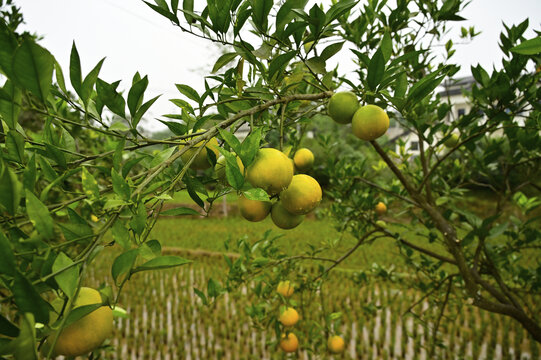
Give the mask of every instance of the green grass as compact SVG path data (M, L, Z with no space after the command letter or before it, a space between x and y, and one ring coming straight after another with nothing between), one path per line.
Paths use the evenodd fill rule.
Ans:
M334 223L329 220L323 220L307 219L295 229L289 230L282 230L274 226L270 217L261 222L251 223L237 216L230 216L226 218L206 218L200 219L178 218L161 218L156 224L150 237L160 240L163 246L178 247L186 249L196 249L220 252L235 252L237 239L245 237L252 243L261 239L266 231L271 230L271 235L281 235L276 244L288 255L299 255L309 250L309 245L319 248L327 248L319 255L336 259L343 254L355 244L356 240L349 234L341 235L334 227ZM387 267L393 265L400 267L405 264L403 257L399 255L399 250L395 240L388 238L380 238L373 243L361 246L342 266L348 268L367 269L374 263ZM419 237L412 235L409 241L418 242L422 241ZM228 251L224 245L224 241L229 241L230 247ZM391 226L390 231L398 230ZM430 249L435 249L435 245L431 245Z

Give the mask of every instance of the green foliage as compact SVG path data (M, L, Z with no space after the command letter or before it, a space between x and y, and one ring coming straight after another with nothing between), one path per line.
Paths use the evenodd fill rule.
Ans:
M307 1L208 0L202 12L194 9L194 1L160 0L144 3L183 31L226 46L226 52L216 61L201 94L186 84L176 84L182 98L170 100L180 111L161 120L174 135L156 140L142 135L141 120L158 97L144 100L150 80L137 72L128 86L100 78L103 59L84 77L76 44L72 45L69 70L70 93L58 62L33 36L16 32L23 18L14 4L0 2L0 70L5 80L0 89L0 244L3 248L0 277L10 319L2 315L2 353L32 358L51 331L93 310L74 310L68 301L55 322L49 318L50 298L71 299L85 280L85 269L117 243L121 252L110 265L116 297L109 288L111 306L115 306L126 283L135 273L184 265L187 259L162 254L160 240L148 238L164 203L177 192L185 191L200 210L179 207L166 211L166 215L207 215L216 200L232 191L260 201L268 196L246 182L236 160L237 155L248 168L260 147L270 145L283 149L285 140L296 149L310 143L306 132L315 131L320 165L313 173L325 186L330 205L327 213L336 219L340 233L351 234L356 241L337 258L319 258L321 248L313 244L299 256L284 254L270 233L254 244L242 239L236 244L242 257L229 263L229 281L223 285L210 278L206 290L195 291L205 304L211 304L226 291L253 278L259 284L252 290L266 300L272 287L262 287L270 275L272 286L279 278L298 271L306 260L317 270L301 291L319 292L332 269L364 246L381 241L393 241L406 263L422 279L414 285L445 308L449 297L470 302L475 306L514 317L537 341L541 341L541 329L530 310L531 296L518 299L512 294L517 287L527 294L537 294L541 286L541 265L523 260L525 252L539 252L539 160L541 156L539 70L539 37L524 39L529 21L505 29L501 36L502 68L489 73L478 65L471 70L476 82L467 93L472 110L457 118L444 96L434 94L446 78L452 78L460 68L449 61L456 50L448 37L449 24L463 19L459 14L465 4L463 0L386 2L343 0L307 8ZM420 141L419 156L413 156L399 139L393 149L386 138L361 144L325 117L325 102L334 89L349 87L364 103L384 107L392 119ZM462 205L466 190L481 187L492 191L486 213L475 213ZM327 314L305 332L314 347L341 317ZM205 149L213 138L220 140L219 152L225 157L227 185L217 184L212 168L217 161L215 152ZM328 62L347 50L357 65L354 76L327 69ZM258 324L282 332L264 300L249 310ZM384 219L393 224L395 216L409 221L387 227L373 210L380 200L396 213ZM189 167L203 150L211 169L195 171ZM444 44L445 54L439 62L429 44ZM393 272L376 264L373 273L391 279ZM446 150L442 146L454 133L460 134L458 143ZM250 132L242 142L234 135L244 124ZM462 36L472 38L477 34L474 29L462 29ZM421 243L409 241L411 234L424 239ZM328 240L328 248L341 240Z

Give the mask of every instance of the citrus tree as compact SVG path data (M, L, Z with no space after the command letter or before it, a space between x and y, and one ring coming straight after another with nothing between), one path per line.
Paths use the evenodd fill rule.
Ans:
M182 98L171 100L180 110L159 120L173 132L170 138L153 139L142 131L141 120L157 98L145 98L149 78L136 73L124 92L119 81L108 81L99 76L103 60L88 72L82 70L76 44L72 46L69 70L64 73L52 54L40 45L34 36L16 31L23 18L11 1L1 2L0 65L3 81L0 93L0 244L0 286L2 297L0 353L22 359L68 355L83 355L101 344L110 331L112 319L108 306L118 313L117 300L125 283L140 272L179 266L190 262L177 256L162 255L160 239L153 239L151 232L164 204L175 191L186 190L200 210L182 207L166 210L167 215L207 215L216 200L230 192L239 193L246 218L256 221L270 214L279 227L292 228L320 203L321 186L310 176L292 172L310 168L313 160L305 150L297 152L311 123L318 119L350 126L366 159L380 158L377 163L333 152L333 133L318 133L317 139L327 155L322 172L330 180L325 192L332 201L327 211L335 218L341 231L351 233L359 241L335 260L320 255L324 248L311 247L306 253L286 257L268 237L255 244L240 240L241 257L234 262L228 259L230 273L224 285L210 279L206 291L195 289L205 305L241 282L256 280L252 290L262 301L247 310L258 326L274 326L284 352L296 352L299 342L294 330L299 319L293 293L319 291L331 271L366 243L395 240L414 276L400 278L440 301L440 319L450 298L516 319L536 341L541 341L537 303L541 282L539 218L534 213L539 204L540 122L540 38L524 39L528 21L506 28L500 39L504 58L501 69L489 73L480 66L470 69L476 81L468 95L472 105L470 113L454 118L449 100L435 93L443 80L456 74L460 68L451 61L455 49L448 35L449 25L461 20L462 1L401 0L390 6L384 1L334 1L330 4L307 6L307 0L210 0L199 9L190 1L157 1L147 5L168 19L177 29L207 41L221 43L227 49L203 80L205 92L199 93L187 84L176 84ZM312 324L308 330L314 351L343 352L345 342L331 329L339 317L329 313L323 324ZM112 284L104 284L98 291L82 287L91 262L114 248L122 250L111 265ZM396 149L383 135L392 120L419 138L420 155L413 158L400 140ZM471 212L465 199L469 189L489 188L485 212ZM338 56L346 56L357 65L353 75L329 67ZM242 143L234 134L244 125L250 129ZM278 313L270 311L277 291L282 306ZM462 28L463 38L475 37L475 30ZM376 269L379 276L394 277L392 270ZM79 336L81 330L96 332L90 339ZM284 280L296 275L296 286ZM387 212L386 222L377 218Z

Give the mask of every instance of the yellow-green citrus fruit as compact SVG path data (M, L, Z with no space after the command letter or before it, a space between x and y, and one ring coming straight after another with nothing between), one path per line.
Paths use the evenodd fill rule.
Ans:
M384 228L385 229L387 225L385 221L381 220L377 220L379 221L376 221L376 224L382 228Z
M447 148L451 148L455 147L458 143L459 142L459 138L458 134L454 133L444 142L444 144Z
M342 337L341 337L337 335L333 335L335 336L331 336L328 340L328 348L330 352L335 354L342 353L345 349L345 342Z
M253 222L258 222L264 220L268 215L271 209L272 203L267 201L250 200L243 196L239 197L239 207L241 215L247 220Z
M281 202L284 208L289 212L296 215L304 215L308 213L318 206L322 198L322 191L318 182L310 176L304 174L300 174L294 176L288 188L280 193Z
M278 227L282 229L292 229L298 226L304 219L304 215L299 215L293 214L286 210L280 202L276 202L272 207L271 212L271 217L274 224Z
M269 148L261 148L258 152L254 160L246 170L246 179L252 186L264 189L268 194L273 195L278 193L289 186L293 176L293 170L291 160L283 153L277 149Z
M382 202L380 202L375 206L375 210L378 215L382 215L386 213L387 209L386 205Z
M292 307L288 307L283 310L280 315L279 318L280 323L285 326L293 326L297 323L299 319L299 315L297 311L293 308Z
M195 170L202 170L210 168L211 164L208 160L207 153L209 150L215 153L217 158L219 154L218 147L219 147L218 142L216 138L211 138L208 142L205 147L205 148L200 151L193 161L190 167ZM182 161L186 164L204 143L204 141L202 140L189 149L183 154L181 156ZM179 149L181 149L185 146L180 144Z
M306 148L302 148L298 150L297 150L293 158L295 166L299 172L304 172L308 170L312 167L312 166L314 162L314 156L312 152L308 149Z
M107 306L102 306L73 323L63 329L58 338L53 351L54 355L63 355L69 357L84 355L92 351L101 345L105 339L111 336L113 327L113 311ZM102 303L102 299L100 293L94 289L85 287L81 287L78 295L74 303L74 308L93 304ZM49 339L54 339L54 333Z
M224 156L220 156L217 160L215 167L215 173L217 178L220 183L225 184L227 183L226 168L226 160ZM244 174L244 166L240 158L237 156L236 158L237 164L241 173Z
M330 117L336 122L342 124L346 124L351 123L353 117L355 113L360 106L356 96L353 92L346 91L336 93L330 98L327 109Z
M378 106L374 105L365 105L358 109L353 116L352 125L352 130L354 135L363 140L371 141L377 139L385 133L389 127L389 118L386 112Z
M294 292L294 286L290 283L291 282L287 280L285 281L280 281L277 287L276 291L280 294L286 298L290 297Z
M282 332L280 343L280 347L283 351L287 353L291 353L295 352L298 348L298 339L297 337L294 333L290 332L286 334Z

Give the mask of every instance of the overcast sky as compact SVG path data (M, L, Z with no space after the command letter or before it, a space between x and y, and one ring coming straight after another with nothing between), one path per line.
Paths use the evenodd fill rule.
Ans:
M143 76L148 74L150 83L145 100L162 93L163 95L147 114L156 117L166 113L177 112L175 106L169 103L168 99L181 97L173 84L180 83L188 84L198 90L203 89L203 75L209 73L221 50L208 42L183 33L166 19L153 11L140 0L15 0L16 4L21 7L26 23L23 28L44 36L41 44L52 52L63 68L66 77L69 72L69 58L72 42L76 42L85 76L101 58L107 57L99 77L109 82L122 80L121 88L127 89L135 72L139 71ZM503 28L502 23L517 24L527 18L531 21L528 37L534 37L532 29L541 30L541 0L474 0L461 15L469 20L455 23L457 33L461 26L469 27L473 25L483 33L468 44L459 46L453 60L464 67L460 75L469 75L469 66L480 63L486 68L491 68L494 63L498 68L501 57L498 45L499 34Z

